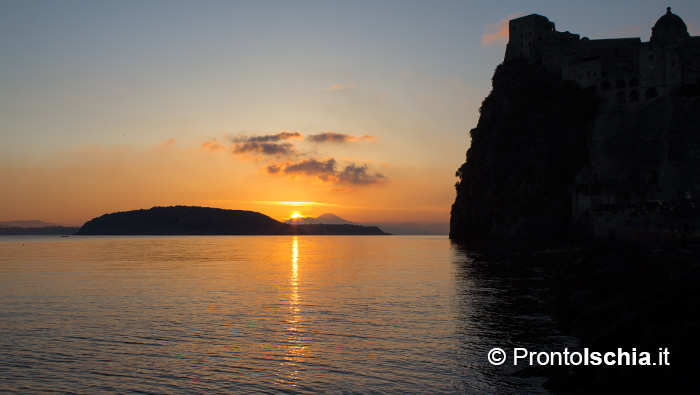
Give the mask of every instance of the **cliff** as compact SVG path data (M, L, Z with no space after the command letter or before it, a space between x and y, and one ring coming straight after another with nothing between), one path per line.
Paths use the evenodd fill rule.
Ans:
M511 61L497 67L493 79L493 90L483 102L477 127L471 130L471 145L467 152L467 160L458 170L457 196L451 210L450 237L457 240L478 239L488 237L530 239L551 239L572 233L572 207L571 194L577 169L587 162L586 142L590 127L595 118L597 103L595 96L570 82L560 82L558 77L541 66L521 61Z
M467 160L457 171L457 196L451 211L450 238L458 240L509 239L531 241L558 242L608 236L618 227L644 227L652 223L679 228L683 222L695 218L693 199L700 191L700 124L696 121L700 110L700 98L691 89L643 103L613 103L602 101L593 88L583 89L576 83L562 80L560 75L535 62L512 60L498 66L493 77L493 89L482 105L477 126L471 130L471 146L467 152ZM669 209L656 209L659 204Z
M387 234L376 227L370 227L350 225L305 225L295 226L282 223L260 213L249 211L199 207L176 206L172 207L155 207L145 210L136 210L106 214L88 221L78 230L77 235L297 235L380 235Z
M458 171L457 196L451 212L450 237L457 240L510 239L531 243L537 239L548 244L585 238L632 237L648 239L651 231L664 236L675 233L686 239L700 226L700 215L696 209L700 192L700 37L690 36L685 22L668 8L654 25L649 43L638 38L593 40L571 33L557 31L553 22L541 15L532 14L509 21L509 39L504 63L495 70L492 91L482 104L478 125L471 132L472 139L466 162Z

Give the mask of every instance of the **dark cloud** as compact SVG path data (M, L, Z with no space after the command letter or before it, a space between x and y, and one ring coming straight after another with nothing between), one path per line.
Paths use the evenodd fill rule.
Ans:
M340 184L364 185L377 183L383 181L386 177L380 173L377 172L369 174L367 165L357 166L355 164L347 165L344 170L338 174L338 179Z
M302 160L298 162L287 162L272 164L267 167L267 172L270 174L302 175L326 183L352 185L366 185L378 183L387 178L379 173L369 173L367 165L360 166L353 164L348 165L341 171L337 171L337 161L332 158L321 159L311 158Z
M255 142L249 141L247 142L234 144L233 152L237 154L261 154L271 156L277 156L292 155L296 153L294 146L290 143L281 143L281 144L265 142Z
M303 136L298 132L290 132L284 131L276 134L258 135L249 136L244 134L240 134L234 137L230 137L231 141L235 143L252 142L259 143L276 142L282 140L296 138L300 138Z
M343 143L352 141L363 140L374 140L375 138L366 134L362 136L357 137L347 134L332 132L326 132L314 135L310 135L306 138L310 141L320 143L328 142L335 143Z
M359 165L354 163L339 165L335 158L319 158L311 157L308 153L297 151L294 142L288 140L302 138L302 133L284 131L276 134L254 135L241 134L226 137L231 144L230 152L243 158L258 161L263 160L267 162L265 170L268 174L275 175L283 174L293 178L297 177L324 184L331 184L334 188L330 191L341 192L355 191L354 186L361 186L380 183L387 179L383 174L370 171L367 165ZM330 142L335 143L343 143L360 140L375 140L373 136L365 135L358 137L347 134L330 132L307 136L309 141L320 143ZM212 152L228 149L214 139L201 144L201 148Z
M285 131L276 134L258 135L251 136L243 134L228 137L233 144L232 152L236 154L249 155L282 156L292 156L297 154L293 144L288 142L278 143L278 141L296 138L300 138L303 136L298 132L289 132Z
M283 169L284 165L285 164L273 164L268 166L267 167L267 172L270 174L276 174L280 172Z
M335 173L336 163L335 159L331 158L320 161L314 158L309 159L305 159L299 162L285 166L284 173L296 174L300 173L310 175L331 175Z

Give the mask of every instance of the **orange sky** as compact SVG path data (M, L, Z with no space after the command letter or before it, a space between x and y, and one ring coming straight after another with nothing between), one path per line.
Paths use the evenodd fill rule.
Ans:
M171 205L193 205L258 211L282 221L296 212L305 216L316 216L328 212L359 222L404 221L408 219L417 222L445 222L452 196L444 193L444 184L450 185L452 176L448 173L431 176L429 168L407 165L398 168L370 159L374 150L362 146L379 144L381 140L368 138L347 139L344 143L310 143L308 139L296 138L293 146L306 147L310 151L268 155L259 152L233 153L240 144L227 137L219 138L222 149L212 150L213 139L189 146L172 139L140 150L127 145L110 147L84 146L35 160L28 166L0 166L0 179L10 193L0 194L0 202L5 220L22 219L37 219L60 224L78 225L89 219L107 212ZM313 156L328 144L333 145L327 151L341 151L344 156ZM355 145L365 158L344 155L349 148L336 145ZM426 187L425 179L434 179L433 187ZM278 173L271 173L269 167L280 166ZM269 143L271 148L280 144Z

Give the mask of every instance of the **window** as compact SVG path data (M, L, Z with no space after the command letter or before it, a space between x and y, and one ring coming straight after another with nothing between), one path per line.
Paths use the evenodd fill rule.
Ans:
M626 86L626 84L624 80L622 79L618 79L616 82L616 88L619 89L624 89Z
M632 78L629 83L629 87L634 87L639 86L639 80L635 78Z
M603 81L601 84L601 90L604 91L609 91L611 88L611 83L608 81Z

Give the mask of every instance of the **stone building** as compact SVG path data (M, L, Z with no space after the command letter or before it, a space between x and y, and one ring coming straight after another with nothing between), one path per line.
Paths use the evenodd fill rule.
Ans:
M672 96L684 86L700 86L700 36L690 36L685 23L679 16L672 13L669 6L665 15L661 16L652 29L652 34L649 42L642 42L640 38L629 38L593 40L568 32L557 32L554 23L544 16L534 14L511 20L509 24L509 41L506 48L505 61L521 58L541 63L551 70L560 74L563 80L576 81L581 87L594 89L604 103L636 103L648 101L658 97Z

